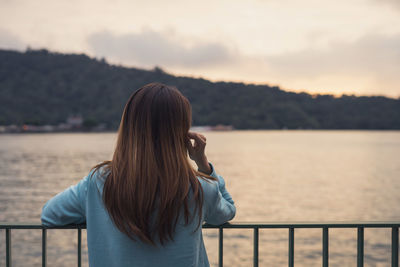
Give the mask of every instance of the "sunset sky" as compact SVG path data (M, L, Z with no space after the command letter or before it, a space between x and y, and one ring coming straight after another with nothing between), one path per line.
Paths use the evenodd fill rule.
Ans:
M159 66L169 73L199 77L213 80L240 81L251 83L278 85L286 90L316 93L371 95L383 95L400 98L400 0L248 0L234 1L204 0L200 1L176 0L161 1L95 0L0 0L0 48L24 51L28 46L32 48L45 48L53 51L69 53L84 53L98 58L105 57L107 62L148 69Z

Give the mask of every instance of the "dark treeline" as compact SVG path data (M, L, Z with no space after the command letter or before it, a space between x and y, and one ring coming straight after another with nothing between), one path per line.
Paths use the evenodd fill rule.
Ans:
M0 125L20 124L32 124L36 125L57 124L65 121L68 116L80 114L87 124L94 125L105 122L108 129L117 129L124 104L133 91L145 84L156 81L175 86L192 102L194 125L231 125L238 129L299 129L400 129L400 100L380 96L370 97L319 95L286 92L277 87L226 82L212 82L202 79L172 76L159 68L147 70L110 65L103 60L92 59L85 55L52 53L45 50L28 50L24 53L12 51L0 50Z

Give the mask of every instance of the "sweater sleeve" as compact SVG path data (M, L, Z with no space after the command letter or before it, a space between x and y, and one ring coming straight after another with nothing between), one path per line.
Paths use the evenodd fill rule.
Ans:
M236 208L233 199L229 193L226 189L225 184L223 177L217 174L212 164L210 163L212 170L211 176L217 179L217 185L214 191L211 202L209 208L205 217L205 222L215 225L219 225L224 223L230 220L234 217L236 213Z
M71 224L80 224L86 222L86 210L85 212L87 189L90 175L88 175L79 182L78 184L71 186L62 192L58 194L52 198L44 205L42 209L41 220L43 225L50 226L59 226Z

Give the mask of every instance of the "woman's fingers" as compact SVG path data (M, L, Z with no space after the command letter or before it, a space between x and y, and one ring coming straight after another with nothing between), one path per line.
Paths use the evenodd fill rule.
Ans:
M205 155L206 137L203 135L198 133L192 132L188 132L188 142L191 144L188 144L188 148L189 156L191 159L195 161L199 168L200 171L200 169L205 170L206 173L210 173L208 170L209 166L208 163L206 164L203 162L208 162L206 157ZM194 140L193 145L191 140Z
M188 132L188 137L195 140L196 141L200 142L198 143L204 143L205 145L206 141L206 137L205 136L198 133L192 132Z
M188 135L188 137L192 139L195 139L196 137L196 133L194 132L190 132L189 130Z
M193 145L190 138L188 138L187 141L187 146L189 150L193 150Z
M189 132L188 134L189 138L194 140L196 143L196 141L199 142L203 142L202 138L199 136L199 134L193 132Z
M189 151L192 155L196 154L197 157L199 157L203 156L206 144L206 140L205 136L198 133L192 132L188 132L188 138L194 140L194 144L191 144L191 148Z
M204 135L200 134L198 134L199 138L205 143L206 141L206 137Z

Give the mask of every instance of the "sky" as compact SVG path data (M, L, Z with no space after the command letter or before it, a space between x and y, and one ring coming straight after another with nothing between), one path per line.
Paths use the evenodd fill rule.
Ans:
M206 78L215 81L236 81L250 83L276 85L288 91L315 93L370 95L383 95L391 97L400 97L400 0L204 0L200 1L182 0L155 1L115 0L0 0L0 48L25 51L27 47L66 53L84 53L95 58L105 58L109 63L152 70L156 65L171 74Z

